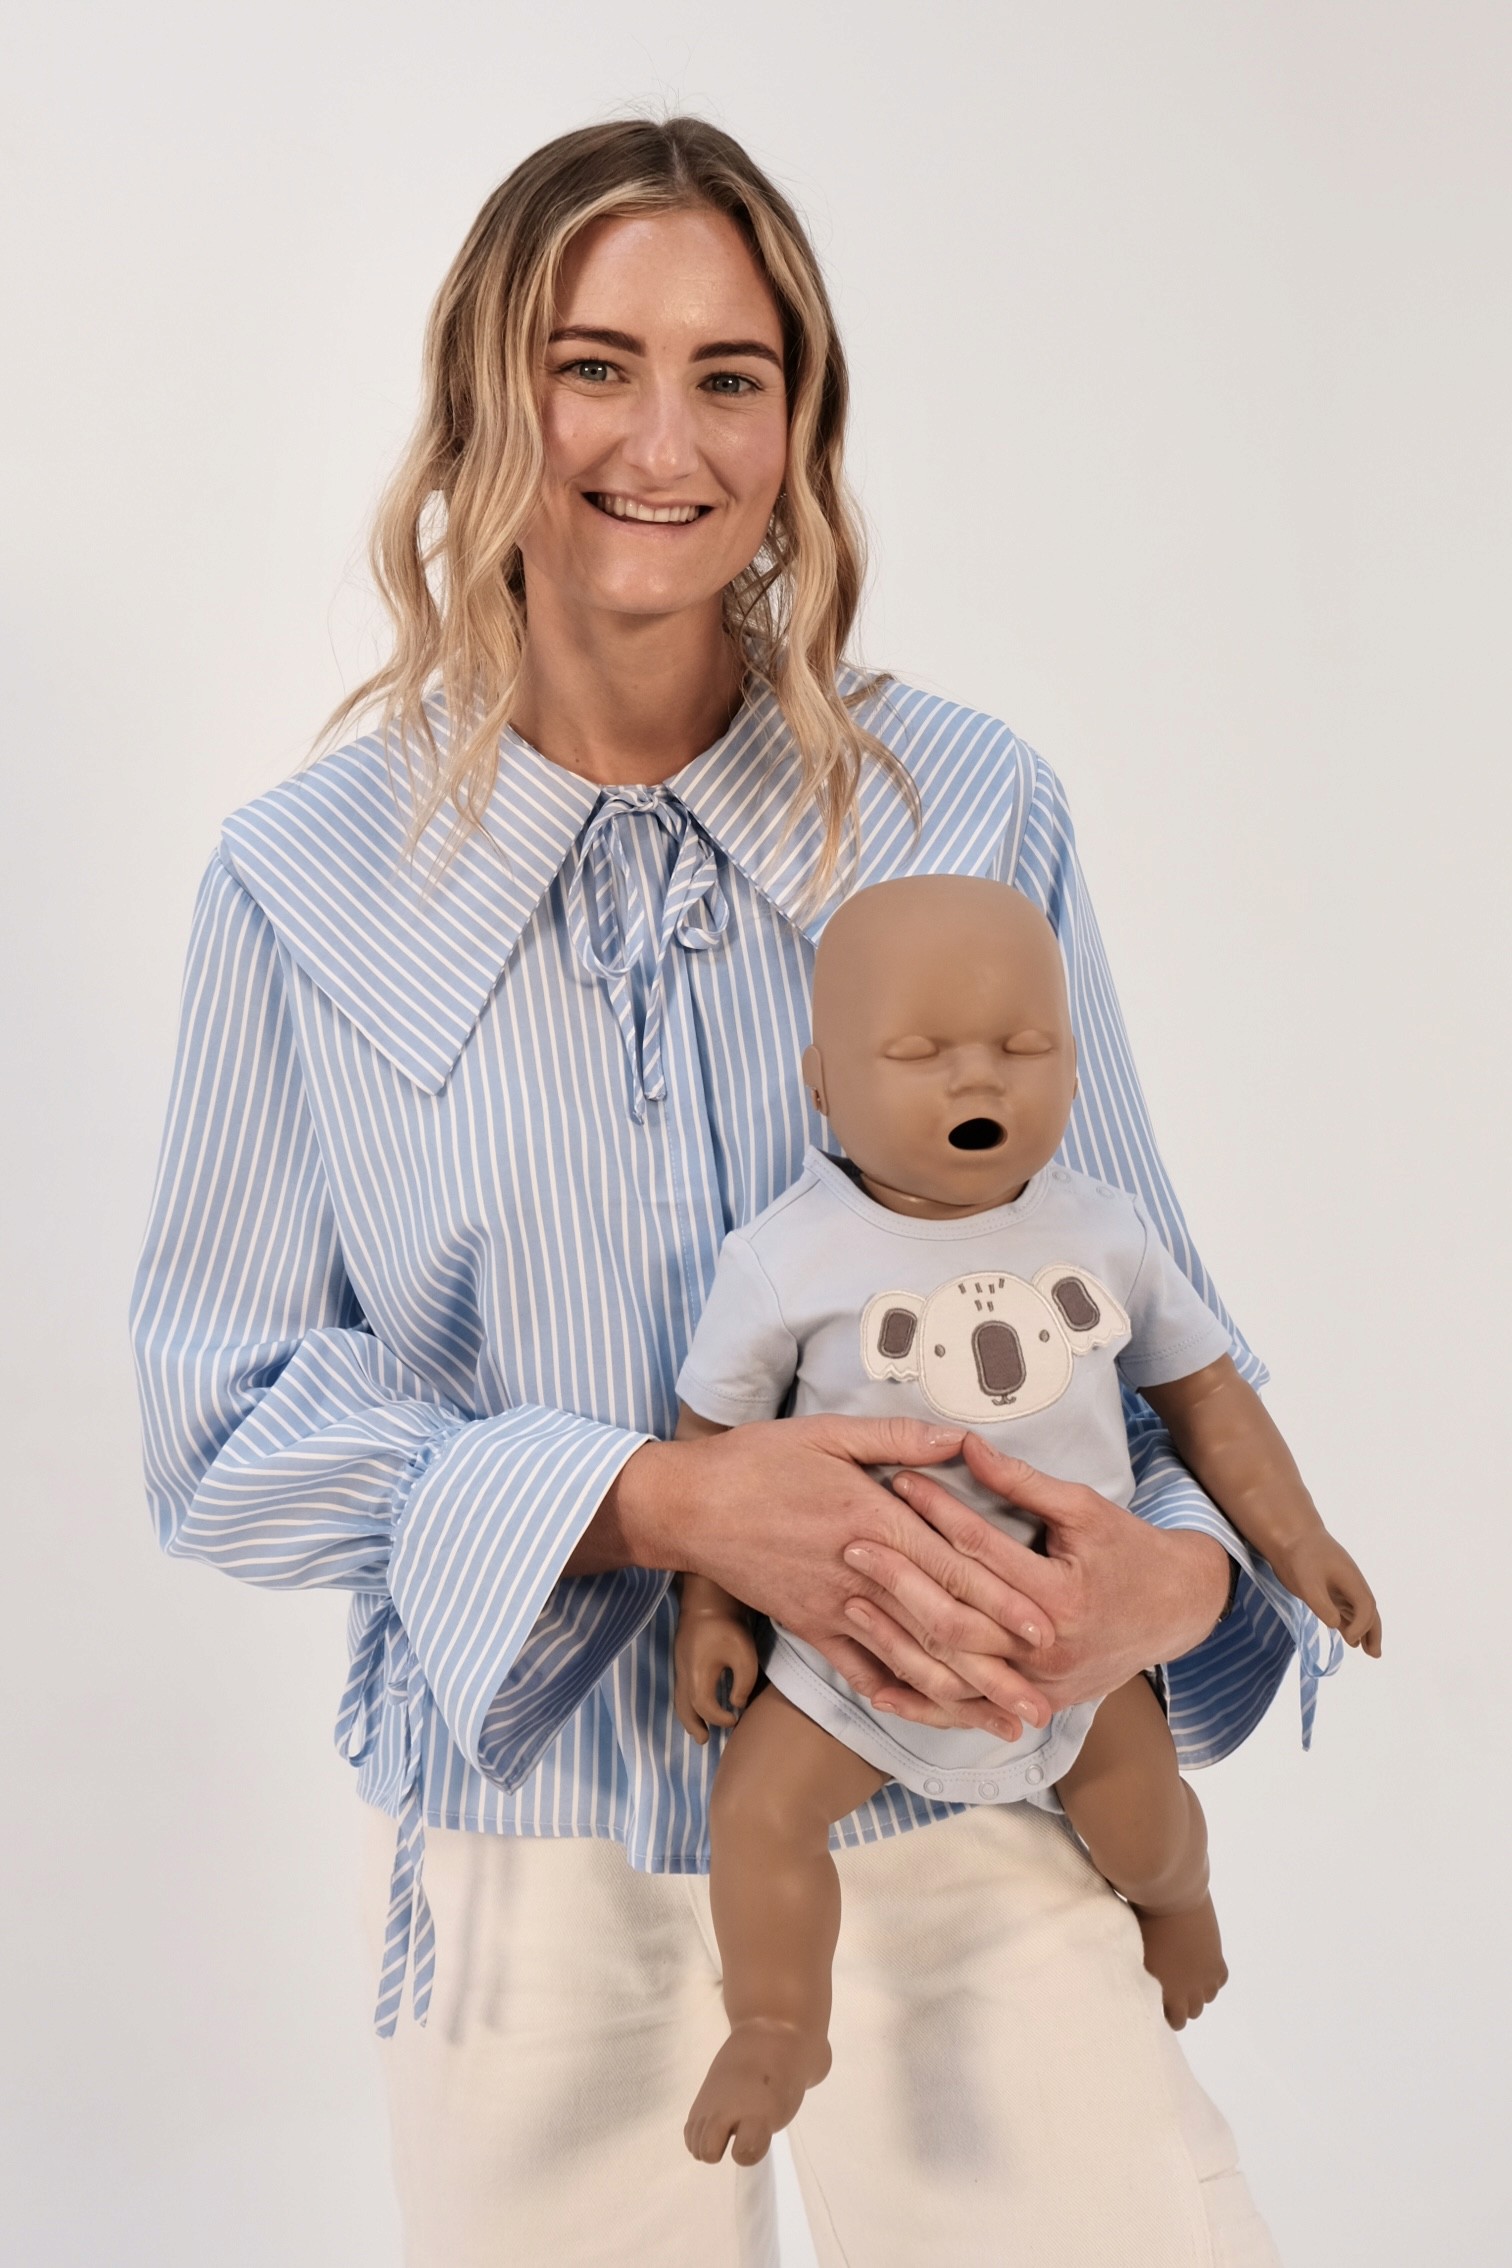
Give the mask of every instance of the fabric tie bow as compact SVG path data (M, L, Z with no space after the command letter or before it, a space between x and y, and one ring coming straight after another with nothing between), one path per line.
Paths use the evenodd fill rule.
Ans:
M693 952L719 946L729 923L729 904L720 882L716 850L685 805L663 788L634 785L605 790L583 829L567 888L570 933L575 954L585 971L604 982L626 1047L632 1118L644 1122L647 1102L663 1100L667 1091L663 1043L667 957L673 943ZM664 867L668 843L654 860L636 834L649 818L675 846L659 905L651 871Z

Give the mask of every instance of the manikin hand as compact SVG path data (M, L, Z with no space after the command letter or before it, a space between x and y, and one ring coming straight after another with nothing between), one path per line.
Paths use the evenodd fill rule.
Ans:
M1382 1650L1381 1620L1372 1591L1352 1557L1321 1525L1284 1550L1273 1546L1267 1556L1276 1576L1330 1628L1338 1630L1348 1644L1362 1648L1367 1655L1378 1659Z
M732 1727L749 1700L759 1672L758 1655L745 1610L718 1587L697 1576L680 1577L679 1613L674 1649L674 1708L680 1722L700 1746L707 1742L710 1726ZM720 1686L727 1671L730 1677L728 1705L720 1698Z

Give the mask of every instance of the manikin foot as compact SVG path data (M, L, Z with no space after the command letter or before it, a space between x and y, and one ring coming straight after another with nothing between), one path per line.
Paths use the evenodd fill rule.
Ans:
M1143 1938L1144 1965L1160 1984L1167 2023L1177 2031L1200 2014L1226 1982L1229 1974L1222 1953L1218 1922L1211 1898L1205 1896L1198 1906L1183 1912L1158 1915L1135 1910Z
M738 2025L714 2058L685 2124L685 2141L692 2155L706 2163L717 2163L731 2142L734 2163L753 2165L766 2155L773 2133L790 2123L808 2088L819 2083L830 2069L831 2053L826 2039L779 2021L752 2020Z

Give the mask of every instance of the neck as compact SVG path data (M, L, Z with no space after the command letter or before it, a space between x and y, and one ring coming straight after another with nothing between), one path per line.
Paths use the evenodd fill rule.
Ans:
M742 670L723 626L721 597L665 616L637 616L576 607L553 584L533 584L527 588L528 635L510 724L543 755L580 777L606 785L654 784L670 777L723 735L740 703Z
M919 1218L944 1220L969 1217L1016 1201L1028 1183L1022 1182L984 1203L950 1204L895 1189L863 1173L860 1185L873 1200L887 1209Z

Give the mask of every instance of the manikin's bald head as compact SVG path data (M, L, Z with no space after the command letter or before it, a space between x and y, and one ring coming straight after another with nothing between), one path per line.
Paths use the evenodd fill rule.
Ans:
M814 970L813 1044L804 1057L805 1080L873 1196L891 1207L932 1218L974 1212L1009 1201L1058 1148L1075 1089L1075 1053L1059 947L1044 914L1011 886L981 878L922 875L859 890L839 909L823 933Z

